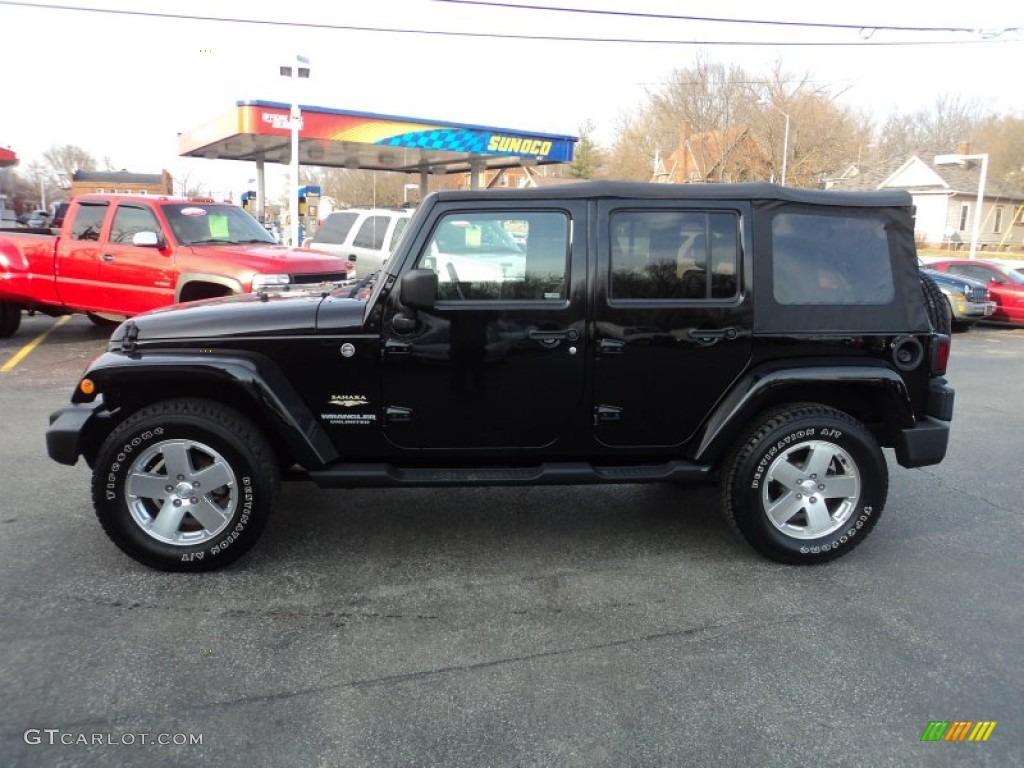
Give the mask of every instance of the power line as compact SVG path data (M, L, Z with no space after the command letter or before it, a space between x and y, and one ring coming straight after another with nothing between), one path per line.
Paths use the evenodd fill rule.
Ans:
M967 45L1018 42L1009 40L907 41L766 41L654 39L500 33L350 25L214 16L121 9L110 9L47 3L20 2L16 0L0 0L0 6L5 6L163 19L258 25L276 27L395 34L552 42L620 43L625 44L756 47L911 47L945 45Z
M679 20L731 24L835 29L850 30L872 33L879 30L910 32L957 32L980 33L987 35L995 35L1019 31L1020 27L1012 27L990 30L982 30L975 27L938 27L860 24L849 24L818 22L765 20L656 13L595 9L499 2L492 0L432 0L438 2L462 5L482 6L520 10L538 10L581 14L665 20Z

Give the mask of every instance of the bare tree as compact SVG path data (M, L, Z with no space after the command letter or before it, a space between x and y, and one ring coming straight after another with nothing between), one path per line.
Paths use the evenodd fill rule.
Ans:
M937 98L932 108L911 113L892 113L882 127L878 139L879 149L885 156L895 158L905 157L921 151L942 152L953 152L962 142L969 142L982 121L984 113L976 100L964 100L961 96L947 94Z
M1024 117L1016 115L1005 115L986 118L977 128L972 137L972 151L981 151L990 153L990 162L989 171L993 179L1001 179L1004 183L1024 189Z
M90 171L96 169L97 165L93 156L85 150L75 145L53 145L43 153L42 164L52 181L61 188L66 190L70 188L74 172L81 170Z
M602 178L638 181L649 181L653 174L655 159L659 153L657 138L657 131L650 109L641 109L634 113L621 115L617 127L615 140L605 154L605 160L601 174Z
M321 188L322 194L331 198L339 205L361 205L394 206L402 203L404 196L404 186L408 178L405 174L391 172L337 168L324 168L318 170L314 177Z

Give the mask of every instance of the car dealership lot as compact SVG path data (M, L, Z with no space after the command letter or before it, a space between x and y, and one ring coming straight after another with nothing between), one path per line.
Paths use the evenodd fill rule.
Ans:
M50 334L0 378L0 766L13 765L701 765L1004 765L1024 763L1021 569L1020 458L1024 451L1024 330L981 327L955 337L949 378L958 391L951 450L941 466L907 471L892 463L888 508L871 538L845 559L812 568L785 567L761 559L735 538L720 515L714 490L654 486L507 489L322 491L308 484L288 484L260 545L234 567L205 575L161 574L130 561L107 540L91 511L88 470L57 465L46 457L43 436L49 412L65 404L80 371L103 347L106 333L79 316L65 322L27 316L17 336L0 341L0 367L49 328ZM921 734L935 720L997 721L987 743L920 743Z

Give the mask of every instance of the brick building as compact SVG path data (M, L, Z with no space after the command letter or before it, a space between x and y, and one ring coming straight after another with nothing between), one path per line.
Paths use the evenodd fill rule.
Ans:
M152 195L173 195L173 181L171 176L165 169L159 174L147 174L133 173L122 170L120 171L76 171L73 175L69 196L73 197L77 195L92 193L116 193Z

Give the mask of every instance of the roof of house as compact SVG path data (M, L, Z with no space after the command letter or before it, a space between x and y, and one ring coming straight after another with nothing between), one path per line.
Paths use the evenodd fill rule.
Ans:
M980 161L969 161L963 164L937 165L933 162L937 155L946 153L930 151L921 151L905 159L891 159L879 161L867 161L853 164L836 179L831 180L831 188L858 190L889 188L913 189L923 191L929 188L970 196L977 195L980 179ZM986 198L1024 201L1024 190L987 175L984 192Z
M164 184L165 174L144 174L127 172L128 171L76 171L71 178L76 182L103 182L121 184Z

